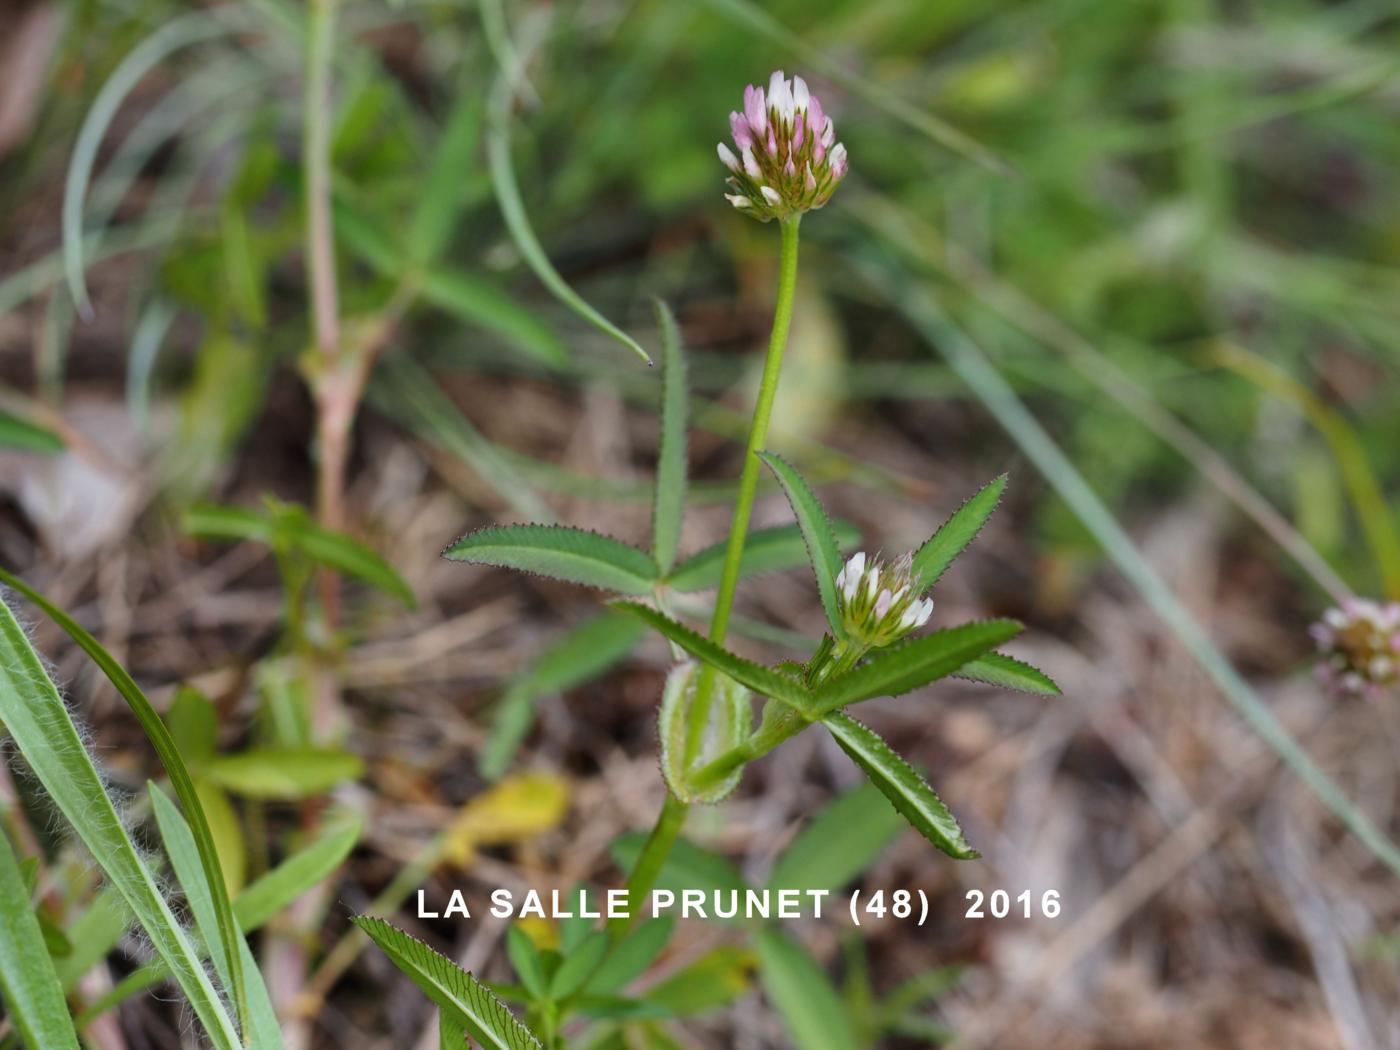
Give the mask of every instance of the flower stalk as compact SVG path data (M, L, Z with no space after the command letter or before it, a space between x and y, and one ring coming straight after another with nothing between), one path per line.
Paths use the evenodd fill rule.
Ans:
M728 200L740 211L760 221L778 220L781 234L777 290L772 328L745 449L723 566L709 631L710 640L721 645L727 636L762 465L759 455L765 448L791 325L796 287L800 221L805 212L825 205L849 165L845 148L834 140L834 125L800 76L788 81L780 70L772 75L767 92L751 85L745 91L743 113L730 113L730 124L739 156L721 143L718 156L730 171ZM649 894L682 828L689 805L668 791L661 813L627 881L629 900L636 902ZM757 732L697 772L698 787L715 787L736 770L799 731L806 722L786 709L765 720ZM697 761L714 702L715 670L706 664L700 670L693 702L687 714L687 764ZM615 937L626 931L627 919L609 927Z

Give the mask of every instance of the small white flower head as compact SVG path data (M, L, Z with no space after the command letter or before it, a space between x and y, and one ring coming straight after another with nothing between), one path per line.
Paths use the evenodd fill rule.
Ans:
M781 70L772 74L767 89L750 85L744 89L743 112L730 112L730 129L742 166L729 163L735 155L725 144L720 146L720 159L732 173L727 183L734 192L725 196L732 202L740 196L749 203L735 206L762 221L781 219L824 206L849 167L844 145L835 142L834 124L801 76L787 79Z
M1318 676L1336 695L1374 698L1386 689L1400 683L1400 602L1380 602L1355 598L1345 601L1340 607L1329 609L1309 631L1319 650Z
M856 643L873 648L889 645L928 622L933 609L933 600L920 598L911 576L912 557L906 554L891 566L860 551L850 558L834 579L838 606L846 632Z

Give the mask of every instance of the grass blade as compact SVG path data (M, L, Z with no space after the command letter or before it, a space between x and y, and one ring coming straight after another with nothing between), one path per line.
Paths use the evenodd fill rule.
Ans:
M176 877L194 916L196 927L209 951L217 973L226 986L230 984L229 960L224 951L211 891L201 865L193 835L178 809L154 783L148 782L147 787L162 840ZM274 1050L282 1045L280 1029L268 992L240 930L238 938L239 957L243 962L249 990L248 1031L251 1037L248 1045L259 1050Z
M0 407L0 448L9 448L31 451L54 452L64 450L65 441L55 432L4 410Z
M924 778L880 737L861 723L840 711L824 717L823 723L842 748L861 768L873 784L912 826L940 850L957 859L973 859L981 855L971 848L952 814Z
M652 554L663 576L673 568L679 545L686 494L687 476L688 393L685 361L682 353L680 335L674 316L665 303L657 298L655 308L662 344L662 375L661 433L653 501L652 532Z
M195 43L238 32L243 28L225 18L199 12L182 16L167 23L140 43L116 68L100 90L82 124L65 180L62 216L64 265L70 293L81 315L90 317L91 307L85 282L83 204L102 139L124 99L149 71L175 51Z
M443 1010L449 1013L474 1038L489 1050L543 1050L539 1040L511 1014L507 1007L481 983L446 957L381 919L357 915L352 921L371 938L409 978Z
M78 1042L66 1001L16 857L7 837L0 830L0 997L25 1046L47 1050L77 1050Z
M0 602L0 717L40 783L121 895L169 968L218 1050L238 1050L239 1037L196 953L126 831L108 794L56 689L7 604ZM237 935L218 863L206 825L206 846L199 851L217 901L222 893L224 904L219 923L226 949L236 948ZM0 578L33 599L52 615L57 611L19 581L0 570ZM169 746L170 737L144 697L140 699ZM182 763L177 765L192 798L194 793ZM71 625L95 647L97 643L75 624ZM114 664L104 650L97 648L106 662ZM65 630L72 622L60 613Z
M998 652L988 652L965 664L955 673L956 677L1040 695L1062 695L1059 686L1043 672L1029 664Z
M949 565L976 537L999 503L1007 481L1007 475L1003 474L989 483L963 503L914 555L912 569L916 593L932 587Z
M1101 545L1109 557L1189 651L1247 723L1314 794L1380 861L1400 875L1400 847L1390 840L1314 762L1265 705L1163 581L1082 476L974 343L942 314L930 295L910 295L905 286L894 285L895 303L963 379ZM883 268L869 273L888 292L892 273Z
M822 604L835 636L839 639L846 637L836 597L835 579L842 567L841 553L829 518L809 485L788 462L775 454L760 452L759 456L779 480L787 496L804 539L815 576Z
M1218 359L1226 366L1275 397L1291 405L1305 416L1326 442L1345 482L1356 514L1381 575L1387 596L1400 599L1400 540L1391 511L1360 439L1343 415L1326 404L1305 386L1268 360L1240 346L1224 345L1218 352Z
M615 339L650 364L652 359L636 341L600 313L571 288L550 262L531 225L518 187L510 154L511 78L509 71L503 68L499 72L494 86L486 137L487 154L494 191L505 223L516 245L532 270L557 299L594 327Z
M480 137L482 109L480 96L474 91L467 77L463 76L445 126L438 138L437 148L427 175L422 195L410 222L408 236L409 255L418 263L427 264L439 257L450 241L462 202L462 192L468 181L462 175L473 168L473 155ZM464 72L471 64L463 62Z
M448 559L515 569L600 589L631 595L649 594L655 585L657 573L655 564L649 555L619 540L577 528L547 525L513 525L483 528L468 534L449 546L443 553Z

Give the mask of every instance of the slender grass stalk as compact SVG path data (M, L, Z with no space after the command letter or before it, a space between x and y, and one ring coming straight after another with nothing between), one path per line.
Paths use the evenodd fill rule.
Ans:
M777 297L769 345L749 432L721 578L709 632L711 640L722 644L728 629L761 469L758 453L764 450L791 324L796 284L800 212L780 221L781 243ZM650 892L682 828L690 806L668 793L660 814L626 883L631 916ZM713 697L713 668L703 666L688 719L688 744L695 750L703 739ZM609 932L615 937L626 931L631 919L619 919L609 924ZM686 754L687 764L698 756Z

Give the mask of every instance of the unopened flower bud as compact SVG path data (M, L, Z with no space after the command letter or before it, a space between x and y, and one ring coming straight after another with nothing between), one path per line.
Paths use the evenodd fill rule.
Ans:
M730 163L736 156L725 144L719 146L719 158L732 173L727 182L733 192L725 195L735 207L760 220L782 219L824 206L849 167L845 146L835 142L834 124L801 77L785 78L781 70L772 74L767 90L749 84L744 91L744 113L730 113L731 133L743 164Z

